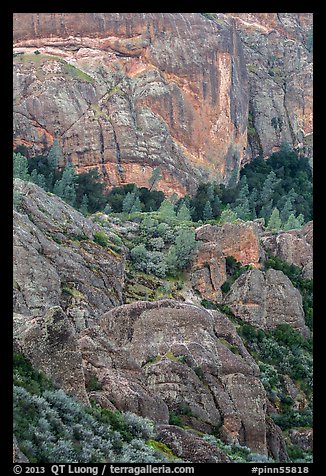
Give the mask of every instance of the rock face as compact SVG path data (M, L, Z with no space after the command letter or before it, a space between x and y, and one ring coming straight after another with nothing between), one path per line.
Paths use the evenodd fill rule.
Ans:
M21 352L30 360L34 367L42 371L52 379L53 383L78 399L85 403L90 403L85 388L85 381L82 363L82 356L77 344L76 333L71 323L61 308L58 306L49 309L43 318L34 318L23 316L18 314L14 314L14 344L17 350Z
M226 271L225 256L224 256L219 243L208 242L200 245L197 250L192 267L191 273L192 287L200 294L202 298L214 301L220 300L222 298L221 285L227 280Z
M239 169L247 143L248 94L247 75L241 44L233 22L223 15L219 22L213 22L198 13L63 13L49 13L31 14L14 14L14 143L31 146L35 154L47 149L57 137L67 158L83 170L99 166L109 186L132 182L146 186L154 168L160 165L163 177L158 187L170 195L175 191L181 194L194 191L196 183L212 178L227 182L232 172Z
M214 463L229 462L229 459L216 447L204 441L200 438L178 427L170 425L161 425L158 429L158 439L170 447L176 455L186 461L191 461L197 463Z
M137 302L115 308L103 315L98 333L115 348L120 350L113 363L107 360L106 354L97 350L96 343L98 337L94 336L95 329L83 331L80 343L86 368L92 369L103 386L108 397L119 409L137 409L133 404L134 392L130 392L127 399L123 399L124 386L130 386L130 378L138 379L150 395L154 396L157 404L163 401L168 408L191 419L192 426L201 430L218 426L224 439L232 443L238 442L247 445L254 451L265 454L267 450L265 420L265 392L257 376L259 372L257 365L246 350L234 327L223 314L192 305L169 300L163 300L155 302ZM144 401L139 400L137 412L147 416L151 410ZM118 378L116 386L108 376L113 372L123 374L126 379ZM162 413L152 412L151 418L162 421ZM85 351L84 342L89 342Z
M209 225L211 224L204 225L196 229L196 239L206 242L213 243L217 243L220 247L224 256L232 256L243 265L247 265L251 264L255 267L259 267L259 262L262 256L262 252L259 240L259 230L258 225L254 222L243 222L239 223L227 223L223 226Z
M312 158L313 108L313 90L312 41L313 15L309 13L225 13L235 20L237 30L242 39L249 80L249 109L248 136L249 146L247 150L248 160L258 155L267 156L285 141L298 148Z
M291 230L286 232L282 232L278 234L268 233L263 235L261 239L263 246L270 251L273 255L277 256L288 263L302 268L302 273L304 278L309 279L313 279L313 222L311 221L304 226L301 230Z
M303 450L308 451L312 451L313 449L313 429L309 428L302 428L298 429L293 429L289 431L289 436L292 443L302 448Z
M224 301L238 317L252 325L268 330L285 323L290 325L305 335L309 335L309 330L305 325L301 294L292 284L288 277L282 272L274 269L270 269L265 272L258 270L251 270L246 272L239 277L232 286Z
M221 287L227 278L226 267L226 256L232 256L243 265L251 265L254 267L260 267L260 262L263 255L263 250L260 244L260 231L259 224L255 222L240 222L238 223L228 223L222 226L207 224L196 229L196 238L200 243L196 252L190 273L192 289L199 294L201 298L217 302L221 302L223 298Z
M14 312L30 316L42 317L47 310L54 306L61 306L78 329L89 325L107 309L122 303L122 290L124 279L124 255L103 247L93 241L99 231L104 232L102 228L88 220L56 196L50 196L42 189L34 184L15 179L14 190L22 195L18 211L14 210L14 225L13 232L14 250L13 257L14 279ZM106 233L109 241L111 233Z
M269 452L276 461L288 461L289 459L286 446L284 440L281 429L273 422L272 418L268 417L266 419L267 434L268 448Z
M213 179L227 183L233 171L237 173L240 166L260 154L266 157L285 141L312 157L312 13L237 13L215 14L214 21L198 13L19 13L14 16L14 145L23 144L31 148L34 155L47 150L56 137L63 148L65 156L83 171L93 167L99 167L109 187L135 181L139 186L146 186L154 168L160 166L163 177L157 186L168 194L193 192L198 182Z

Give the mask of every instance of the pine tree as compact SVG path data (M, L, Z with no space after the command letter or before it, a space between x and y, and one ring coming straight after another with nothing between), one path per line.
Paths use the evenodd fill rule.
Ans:
M282 226L282 222L281 222L279 210L276 208L274 208L269 220L266 228L271 231L275 231L275 232L280 230Z
M135 202L136 196L135 192L128 192L125 197L122 204L122 208L123 212L127 213L131 213L132 208Z
M19 153L13 153L13 177L15 178L19 178L25 181L26 181L30 180L30 176L28 172L28 159L21 154Z
M300 213L297 218L298 223L300 228L304 225L304 220L305 222L303 214Z
M167 265L170 270L177 269L185 269L189 264L192 258L193 253L198 243L195 238L195 234L193 230L185 229L180 229L176 237L174 245L171 246L167 257Z
M214 182L213 182L209 184L207 188L207 199L211 202L213 202L215 195L215 186Z
M170 200L166 199L161 203L159 210L158 210L160 215L163 220L167 220L175 218L176 216L174 208L174 206L171 202Z
M273 206L273 198L275 191L276 187L278 186L282 179L278 179L273 169L268 175L263 185L260 197L261 208L259 216L267 220L268 220L272 212Z
M284 226L284 230L289 231L287 230L297 229L301 227L299 220L295 217L296 216L292 213L289 217L285 225Z
M259 196L257 189L253 189L250 194L249 197L249 206L251 217L251 219L256 219L257 217L257 210L256 208L258 204L258 200Z
M64 159L63 156L62 150L57 139L55 139L49 151L47 158L50 169L53 171L58 169L60 162L62 163Z
M238 196L235 202L233 209L239 218L243 220L249 220L251 217L250 209L249 194L249 189L247 180L247 176L243 175L240 181L240 184Z
M238 197L240 200L242 202L244 198L249 198L249 190L247 176L245 175L243 175L240 180L239 186L240 185L239 189L239 193Z
M47 190L46 180L43 174L36 173L38 172L34 168L30 176L30 180L37 185L45 190Z
M211 219L213 215L213 213L210 201L208 200L207 200L204 207L203 212L203 220L206 221Z
M141 212L142 208L141 206L141 202L138 196L136 196L133 204L131 209L131 213L140 212Z
M103 209L103 213L108 215L112 213L112 208L109 202L105 205L104 211Z
M183 203L180 208L177 214L177 219L180 221L191 221L191 217L190 212L186 204L184 203Z
M297 194L294 190L293 187L288 194L284 205L280 213L280 216L283 223L286 223L290 215L295 213L294 207L294 203L297 196Z
M153 188L162 178L160 167L156 167L153 171L151 176L149 180L149 184L150 186L149 190L151 191Z
M237 215L240 219L245 221L250 220L251 217L252 219L252 215L250 211L249 199L247 198L245 198L242 203L235 207L233 210Z
M220 224L231 223L235 221L238 217L235 211L230 209L229 205L222 211L219 222Z
M87 215L89 210L88 211L88 206L89 202L88 197L86 194L84 194L80 205L80 211L83 215Z
M76 200L76 180L77 176L75 170L74 165L69 163L65 168L63 172L61 180L56 181L54 185L53 192L64 200L72 206L75 206Z
M213 201L212 206L213 215L214 217L218 217L220 215L222 206L222 203L220 198L219 195L216 194Z

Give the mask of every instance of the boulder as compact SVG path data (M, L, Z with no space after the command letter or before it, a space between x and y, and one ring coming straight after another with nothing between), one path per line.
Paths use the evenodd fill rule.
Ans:
M172 449L173 453L185 461L190 461L196 463L223 463L230 462L229 458L220 450L215 446L205 441L201 438L182 429L176 426L168 425L161 425L157 427L158 433L157 438Z
M227 295L225 297L224 301L231 309L234 314L242 320L257 327L268 330L276 327L281 324L289 324L304 335L309 335L309 330L305 324L303 307L302 306L302 297L300 293L292 284L288 277L281 271L270 269L265 272L256 269L245 272L235 281Z
M266 394L258 378L259 370L253 359L245 349L234 327L223 314L216 311L209 311L195 305L169 300L162 300L154 302L138 302L114 308L103 315L100 324L102 334L107 335L122 354L126 352L141 370L147 389L165 402L169 409L192 420L192 425L197 429L218 426L226 441L248 445L252 450L263 454L267 452L265 420ZM231 421L235 422L231 431L230 427ZM84 362L89 358L83 353ZM127 375L126 370L121 369L122 374ZM120 366L116 362L115 370ZM197 419L199 425L193 423ZM111 391L111 387L106 390Z
M14 314L14 346L27 357L35 368L42 371L58 386L84 403L88 404L89 402L85 387L85 380L82 362L82 356L78 346L75 329L61 308L57 306L49 309L42 318L35 318Z
M191 273L191 280L193 289L199 293L202 298L213 301L217 301L222 298L221 285L226 281L226 271L225 258L220 247L219 243L208 242L200 244L196 252L192 266Z

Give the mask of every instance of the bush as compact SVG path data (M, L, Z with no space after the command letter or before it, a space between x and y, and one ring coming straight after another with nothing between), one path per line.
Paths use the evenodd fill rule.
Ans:
M86 407L65 394L62 390L55 389L51 383L39 372L34 370L26 359L19 354L14 354L14 377L16 385L14 387L14 431L19 446L31 463L99 463L108 461L115 462L163 462L167 461L163 454L146 444L146 439L155 438L154 423L149 420L130 413L123 414L98 407Z
M169 424L177 426L182 427L184 426L182 420L179 415L178 416L175 412L171 411L169 414Z
M109 247L108 246L108 238L105 232L103 231L99 231L94 234L94 242L99 245L105 248Z
M102 389L102 384L100 383L95 375L93 375L90 379L87 385L87 390L91 392L92 391L97 391Z

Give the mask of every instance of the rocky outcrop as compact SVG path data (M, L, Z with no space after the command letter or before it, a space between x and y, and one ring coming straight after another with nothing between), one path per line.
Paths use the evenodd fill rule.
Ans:
M115 308L102 316L100 330L92 329L82 331L80 339L80 344L84 362L85 372L92 371L102 386L101 392L105 391L108 399L120 409L128 409L144 416L149 416L157 421L162 421L164 415L154 408L163 408L161 402L185 419L190 418L193 427L203 431L218 425L224 439L229 442L247 445L254 451L266 454L265 401L265 392L258 378L258 367L245 348L234 327L223 314L216 311L209 311L193 305L169 300L162 300L155 302L137 302ZM156 405L149 405L143 398L139 398L140 392L129 389L135 380L153 399L155 395ZM116 356L106 350L98 350L97 343L102 335L102 341L116 350ZM133 402L136 392L138 409ZM127 387L127 398L123 397Z
M293 429L289 430L289 437L291 441L293 444L298 446L304 450L307 451L312 451L313 449L313 429L309 428L300 428L298 429Z
M261 238L262 243L265 248L275 256L277 256L284 261L302 268L302 274L305 279L313 279L313 222L311 221L304 226L301 230L292 230L276 234L272 233L265 233Z
M214 301L220 300L222 298L221 285L227 280L226 271L225 256L224 256L219 243L208 242L210 243L202 243L197 249L192 266L191 273L192 288L199 293L202 298Z
M220 247L224 256L232 256L243 265L251 265L258 268L262 256L262 252L259 240L259 225L254 222L240 222L238 223L227 223L223 226L209 225L211 224L204 225L196 229L196 239L206 242L213 243L217 243Z
M212 445L200 438L178 427L170 425L160 425L158 428L158 439L170 447L176 455L185 461L190 461L196 463L221 463L230 462L228 457L220 450L215 446Z
M42 371L58 386L84 403L90 403L85 388L85 381L82 363L82 356L77 344L76 332L65 314L59 306L49 309L43 318L35 318L14 314L14 344L15 348L25 355L30 361L34 367Z
M34 184L15 179L14 189L20 196L19 211L14 210L13 240L14 244L13 262L14 274L14 311L28 316L41 317L52 306L61 306L78 329L88 326L106 310L122 302L122 290L124 279L124 255L111 250L109 245L112 234L108 231L93 223L56 196L49 194ZM107 236L108 246L103 247L93 241L99 232Z
M274 423L271 417L267 416L266 421L267 437L268 447L268 451L272 458L276 461L284 462L285 461L289 461L289 458L286 445L282 434L282 430Z
M193 192L197 183L215 177L221 182L227 182L233 172L239 170L247 143L248 91L246 70L240 41L233 22L223 15L219 22L213 22L198 13L41 13L37 14L17 13L14 17L14 145L25 144L36 154L48 149L54 138L58 139L68 160L76 164L81 171L98 166L109 186L132 182L146 186L154 168L160 166L163 177L157 186L168 194Z
M312 158L313 126L313 76L312 40L313 18L312 13L225 13L234 20L243 45L249 80L249 108L247 160L258 155L267 156L278 148L282 142L286 141Z
M266 330L274 328L281 324L288 324L305 335L309 335L309 330L305 324L303 307L302 306L302 297L299 291L294 287L289 279L283 272L274 269L270 269L265 272L258 270L251 270L246 272L239 277L232 286L230 291L225 297L224 302L229 305L234 314L244 321L250 324Z

